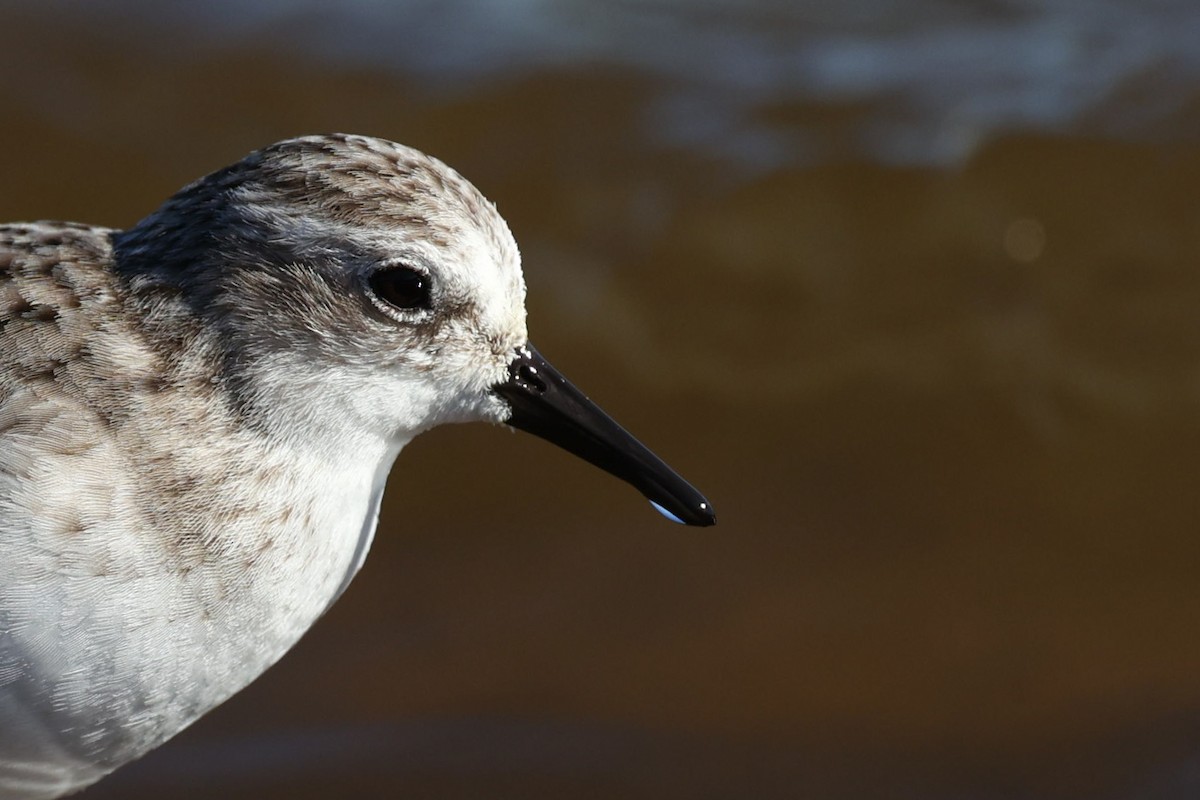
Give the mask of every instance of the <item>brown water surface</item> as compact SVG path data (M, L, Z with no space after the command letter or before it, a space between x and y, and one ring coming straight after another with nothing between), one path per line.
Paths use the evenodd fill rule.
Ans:
M300 646L262 680L157 753L101 783L83 797L524 797L1168 798L1196 796L1200 714L1200 268L1200 148L1059 132L994 135L961 164L889 166L842 145L858 110L852 101L799 101L761 109L763 125L825 141L824 159L753 171L652 140L645 129L650 77L626 68L579 64L548 67L444 93L372 67L338 66L238 43L178 57L171 41L148 43L27 12L3 14L0 216L130 224L187 181L285 135L338 129L381 135L424 148L456 166L501 207L524 249L534 341L559 367L712 498L720 525L700 531L667 525L628 488L536 440L477 425L431 432L405 451L392 475L373 552L357 582Z

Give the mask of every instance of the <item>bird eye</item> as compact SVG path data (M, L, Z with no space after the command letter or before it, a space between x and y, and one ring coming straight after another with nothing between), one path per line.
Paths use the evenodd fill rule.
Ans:
M407 266L392 266L377 270L369 278L368 282L371 289L379 299L396 308L404 310L426 309L430 307L431 295L431 281L427 274Z

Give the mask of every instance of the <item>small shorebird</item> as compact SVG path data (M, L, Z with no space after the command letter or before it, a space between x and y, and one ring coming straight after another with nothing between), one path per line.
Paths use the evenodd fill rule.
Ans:
M77 790L162 743L240 689L283 655L339 595L361 565L372 538L387 472L402 447L416 435L441 423L480 420L506 424L546 438L629 482L676 522L711 526L715 518L707 501L547 364L526 339L523 280L516 245L503 219L475 188L446 165L413 149L367 136L331 135L293 139L269 146L185 188L130 230L45 222L0 226L0 622L0 798L52 798Z

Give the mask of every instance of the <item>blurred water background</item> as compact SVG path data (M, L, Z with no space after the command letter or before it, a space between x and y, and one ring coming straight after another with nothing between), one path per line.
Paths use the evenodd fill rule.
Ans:
M524 251L534 341L565 373L713 498L720 525L704 532L667 525L628 488L532 438L476 425L436 431L414 442L393 471L373 552L356 583L297 649L251 688L161 750L86 792L84 798L405 796L449 798L1195 798L1200 790L1200 225L1200 11L1191 0L847 0L599 0L105 2L10 0L0 4L0 218L65 218L126 227L188 181L284 136L337 130L382 135L434 153L470 177L507 217Z

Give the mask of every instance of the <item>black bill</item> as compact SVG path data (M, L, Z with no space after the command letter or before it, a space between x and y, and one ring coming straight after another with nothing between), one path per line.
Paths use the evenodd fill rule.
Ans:
M509 368L509 379L494 388L495 393L507 401L513 410L506 424L550 441L634 486L665 516L677 522L695 526L715 525L715 514L707 499L591 401L530 346L519 349Z

